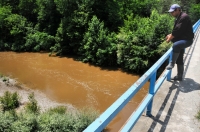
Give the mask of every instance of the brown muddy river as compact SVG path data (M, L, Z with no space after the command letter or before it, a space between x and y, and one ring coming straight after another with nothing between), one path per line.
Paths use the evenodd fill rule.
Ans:
M140 76L125 73L118 69L104 68L104 69L80 62L76 61L72 58L62 57L49 57L47 53L26 53L4 52L0 52L0 73L15 79L20 82L24 84L29 88L38 90L46 94L49 98L58 102L64 103L68 103L78 108L84 107L86 106L93 107L98 110L102 113L104 111L126 91ZM127 118L135 109L139 104L146 94L148 90L148 83L139 92L129 103L110 125L108 127L110 131L116 131L120 129L120 128L127 119Z

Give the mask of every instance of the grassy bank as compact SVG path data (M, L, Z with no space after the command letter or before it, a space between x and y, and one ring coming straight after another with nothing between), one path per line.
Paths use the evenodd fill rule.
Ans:
M77 110L76 108L72 110L65 106L58 105L60 106L51 107L42 112L43 105L38 105L38 97L40 97L39 100L45 100L37 95L37 98L34 93L35 92L31 92L27 97L25 94L17 94L24 89L18 86L12 84L13 80L0 74L0 86L1 90L0 99L0 132L13 131L13 132L17 131L30 132L47 132L51 131L74 132L78 132L82 131L92 122L96 119L99 114L97 111L89 107ZM22 101L22 96L28 98L27 101ZM51 105L47 100L44 105ZM2 89L9 90L2 93ZM13 88L17 89L19 90L12 91Z

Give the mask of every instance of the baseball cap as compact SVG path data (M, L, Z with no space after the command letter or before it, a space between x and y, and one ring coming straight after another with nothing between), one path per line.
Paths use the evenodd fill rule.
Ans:
M168 12L173 12L175 9L180 8L181 8L178 4L175 4L171 5L171 6Z

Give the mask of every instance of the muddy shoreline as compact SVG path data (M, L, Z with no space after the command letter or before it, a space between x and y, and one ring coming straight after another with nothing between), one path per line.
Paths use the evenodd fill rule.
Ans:
M20 105L19 109L23 109L24 105L29 101L28 98L28 96L32 93L34 93L35 99L37 100L38 104L39 107L40 105L40 112L42 112L50 108L53 108L59 106L64 106L68 109L67 110L71 111L75 110L75 107L74 107L70 104L59 103L48 98L46 95L39 91L35 90L33 90L29 88L22 84L21 84L14 79L13 79L6 77L6 81L4 80L3 82L3 78L4 77L0 78L0 96L3 96L6 91L8 91L12 93L17 92L19 94L20 98Z

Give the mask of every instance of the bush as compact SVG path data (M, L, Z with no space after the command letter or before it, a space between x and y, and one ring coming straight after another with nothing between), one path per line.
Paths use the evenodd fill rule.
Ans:
M160 55L164 55L162 54L166 53L167 50L172 46L172 42L168 43L165 41L163 41L160 45L159 44L156 52Z
M1 98L0 96L0 102L2 105L2 107L3 111L10 110L12 110L18 107L20 102L19 101L20 98L17 92L12 93L8 91L7 90Z
M54 107L56 108L51 108L43 113L39 113L39 107L37 106L37 102L34 98L34 94L33 93L29 95L29 101L30 101L25 107L25 111L21 111L20 113L15 113L17 112L13 109L17 106L15 102L19 98L17 93L10 94L12 93L9 92L5 92L4 96L0 98L4 109L1 111L0 109L0 132L9 132L13 131L22 132L52 132L56 131L61 132L77 132L82 131L88 126L96 119L99 114L98 112L93 109L84 108L75 112L74 111L72 112L66 111L66 107L62 106Z
M50 47L53 46L53 45L55 41L54 36L48 35L47 33L36 31L32 30L34 31L30 31L33 33L29 33L26 37L26 42L25 44L26 50L31 51L50 51Z
M62 132L70 132L74 131L74 127L75 121L72 115L73 114L66 113L68 114L63 114L48 112L48 111L44 113L39 116L38 119L40 127L39 129L43 132L51 132L55 131Z
M0 111L0 132L11 132L12 131L10 126L12 125L15 120L15 116L13 116L12 112L9 112L9 111L2 113L4 112Z
M196 117L200 122L200 110L199 110L196 116Z
M14 122L12 123L11 127L12 131L23 132L36 132L38 130L38 126L37 117L36 115L32 113L33 114L27 113L21 113L18 117L18 119Z
M106 66L111 65L116 65L116 41L115 36L117 35L107 32L109 31L105 28L104 27L104 23L99 21L98 18L95 16L94 16L89 24L89 27L84 36L84 38L82 44L82 45L79 50L83 58L83 62L88 62L92 63L96 65Z
M119 33L117 36L118 41L117 52L117 61L120 66L124 69L135 73L139 73L143 71L144 71L145 68L147 68L149 61L147 60L151 57L148 53L149 49L148 48L150 42L151 44L153 35L152 32L153 28L151 26L150 28L151 23L150 19L137 17L136 18L132 18L130 15L127 21L125 21L125 26L121 28ZM147 26L145 28L142 26L143 24ZM151 32L150 33L150 34L147 33Z
M26 36L27 28L27 27L32 26L26 21L28 20L24 17L20 15L16 14L12 14L10 15L6 18L5 19L6 24L5 24L7 29L9 30L9 33L6 35L10 37L9 43L12 43L11 50L16 51L24 51L25 49L24 45L25 41L24 37Z
M52 113L65 114L67 110L66 107L62 106L57 106L59 107L51 108L47 111L50 113Z
M200 16L200 4L192 4L190 9L189 10L189 14L191 18L193 24L197 21L199 20Z
M79 111L76 115L75 131L77 132L81 132L85 129L96 119L99 114L97 111L89 107L88 108L84 108L80 110Z
M9 82L9 78L8 78L4 76L2 80L4 82Z
M37 102L34 97L34 93L31 93L28 98L29 100L30 101L26 104L25 109L28 113L29 112L33 113L38 114L40 110L40 108L37 104Z
M9 45L6 43L4 42L8 42L10 39L9 35L9 31L7 27L6 28L6 24L7 24L5 19L10 15L11 15L11 7L3 6L5 7L0 7L0 32L1 30L0 34L1 38L0 36L0 51L6 50L9 49Z
M80 132L84 130L88 126L96 119L99 114L98 112L93 109L89 108L80 109L80 110L72 114L71 112L66 112L66 108L64 106L60 106L55 108L50 109L44 113L39 116L38 119L40 126L39 130L40 129L43 132L55 131L70 132Z
M135 17L132 15L128 16L128 19L124 21L124 26L120 28L120 31L117 36L118 41L117 52L117 61L120 66L124 69L131 72L136 73L142 74L149 68L161 57L163 52L158 53L157 51L159 47L160 43L164 41L165 36L170 33L173 25L172 23L172 19L167 15L161 15L155 10L153 10L150 17L149 18L145 18L137 16ZM162 51L167 50L168 47L162 47Z
M200 121L200 107L199 105L199 109L195 117L196 117L196 119Z

